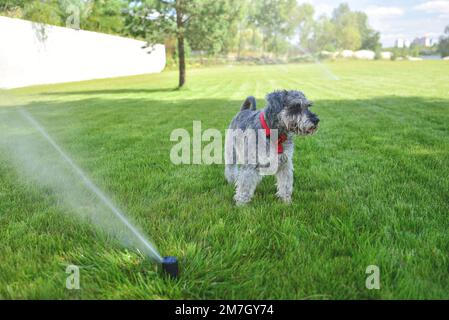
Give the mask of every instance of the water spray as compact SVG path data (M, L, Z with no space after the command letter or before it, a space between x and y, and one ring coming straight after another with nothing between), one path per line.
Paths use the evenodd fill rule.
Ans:
M31 125L53 148L71 168L82 181L85 187L93 193L119 220L132 234L138 240L141 245L141 249L152 259L161 265L163 273L172 278L177 278L179 272L178 265L178 261L176 257L162 257L157 250L134 225L131 224L124 213L114 205L110 199L92 182L84 172L63 150L52 138L46 131L28 112L21 108L18 109L23 118L27 120Z
M304 54L308 54L313 57L315 64L320 67L320 68L326 75L326 76L332 80L336 81L340 78L336 75L328 68L316 57L309 51L311 50L299 48L300 51Z

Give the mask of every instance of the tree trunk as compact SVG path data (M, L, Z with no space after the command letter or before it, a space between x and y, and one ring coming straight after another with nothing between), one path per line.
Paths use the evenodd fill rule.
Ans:
M182 36L178 36L178 51L179 71L179 88L183 87L186 81L186 67L185 56L184 37Z
M176 6L175 4L176 12L177 28L178 34L177 38L178 46L178 52L179 74L179 88L183 87L186 81L186 70L185 53L184 34L183 11L183 5L182 0L176 0Z

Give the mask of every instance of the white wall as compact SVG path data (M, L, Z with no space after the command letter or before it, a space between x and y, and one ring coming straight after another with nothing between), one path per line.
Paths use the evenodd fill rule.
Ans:
M153 51L148 55L148 49L142 49L146 42L132 39L92 32L52 26L45 26L18 19L13 19L0 16L0 88L13 88L39 84L57 83L66 82L161 72L164 68L166 63L165 49L164 45L156 45ZM45 29L44 36L40 30Z

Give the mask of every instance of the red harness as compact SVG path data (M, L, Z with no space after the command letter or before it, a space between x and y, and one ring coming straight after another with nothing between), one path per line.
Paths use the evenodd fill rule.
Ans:
M271 131L269 127L266 122L264 112L261 112L259 117L261 122L261 124L265 131L266 137L270 137L271 133ZM283 134L281 134L278 139L277 142L278 154L282 154L284 150L282 145L287 139L287 135Z

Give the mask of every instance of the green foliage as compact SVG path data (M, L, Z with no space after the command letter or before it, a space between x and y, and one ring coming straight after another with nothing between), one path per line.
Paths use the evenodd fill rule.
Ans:
M336 42L336 46L340 49L347 49L352 50L367 49L375 51L380 45L380 34L369 27L367 14L360 12L351 11L347 4L342 4L334 10L331 20L335 27L334 27Z
M425 47L412 43L410 47L407 51L409 56L415 57L419 56L421 52L424 48Z
M86 30L108 33L121 34L124 30L124 20L123 11L127 2L123 0L44 0L21 1L7 0L0 4L0 13L36 22L48 24L52 25L65 26L68 18L74 14L79 14L78 20L80 24L80 28Z
M352 12L347 4L340 4L333 12L331 20L335 27L336 44L338 48L342 49L355 50L359 49L362 43L361 34L358 28L358 23L357 16Z
M82 29L98 31L98 32L119 34L123 33L124 25L124 18L122 12L125 7L123 0L90 0L85 6L87 11L84 19L81 19L81 27Z
M372 30L364 36L363 34L362 37L362 49L370 50L374 51L378 51L380 50L382 46L380 42L380 36L381 38L380 32L379 32Z
M438 50L443 58L449 56L449 24L445 29L445 36L440 37L439 45L438 46Z
M314 18L315 10L313 6L308 3L304 3L297 8L296 13L296 19L297 30L299 33L299 45L301 49L306 49L308 52L313 46L311 42L311 38L316 31L316 27Z
M382 49L381 47L377 47L375 50L375 60L379 60L382 59Z
M240 1L226 0L33 0L29 1L13 0L0 0L0 12L7 15L55 25L64 25L73 12L74 6L80 14L80 29L131 36L146 40L150 43L166 43L181 36L188 42L193 51L205 51L209 54L236 52L238 56L245 54L252 56L267 54L282 55L299 50L306 54L323 50L332 51L340 49L368 49L376 51L380 48L380 34L370 28L366 14L362 12L352 11L347 4L342 4L335 9L331 17L322 16L314 20L314 6L308 3L298 4L297 0L244 0ZM292 39L298 39L295 50ZM183 19L177 21L178 10Z
M273 52L277 54L286 51L284 50L288 47L287 42L288 37L293 36L294 32L297 27L296 13L297 13L297 0L261 0L259 1L253 1L254 11L254 15L250 17L252 24L261 30L263 37L263 45L265 51Z
M192 49L197 50L204 50L213 54L221 51L225 48L227 39L232 26L236 20L239 9L239 5L227 0L203 0L194 14L198 18L192 18L190 22L186 27L187 38Z
M404 58L408 56L409 56L409 49L407 48L398 48L394 47L396 48L391 48L390 51L391 51L393 55L392 56L392 60L396 60L400 58Z
M298 23L300 32L300 47L305 48L310 52L329 51L333 51L345 49L353 50L366 49L366 50L379 51L381 47L380 40L380 33L373 30L369 25L368 18L366 14L362 12L352 11L347 4L341 4L334 10L330 18L325 15L320 16L317 20L313 20L313 6L305 4L300 7Z
M128 34L145 38L150 44L163 42L170 37L183 37L190 43L192 50L204 50L214 53L223 49L225 45L225 40L228 34L229 29L233 22L235 9L231 2L227 0L189 0L165 1L152 0L148 1L131 1L136 4L130 7L126 23Z
M47 0L45 1L30 1L25 3L23 7L23 14L22 18L28 20L36 22L43 23L60 26L63 25L62 12L58 0Z
M235 50L238 54L239 57L242 52L262 53L263 44L263 35L258 28L253 27L249 26L245 26L244 28L238 30L237 42Z
M353 13L356 15L358 29L360 33L362 41L361 49L376 51L381 48L380 39L380 33L372 29L369 25L368 16L363 12L357 12Z
M335 35L336 33L336 26L329 18L325 16L321 16L318 20L315 26L315 29L313 41L314 45L313 44L314 51L322 51L320 50L332 51L330 52L337 50L338 46Z
M256 26L254 19L259 8L255 4L254 0L244 0L238 1L238 5L235 18L229 33L226 41L225 52L236 52L239 58L242 54L248 56L263 54L264 50L265 37L261 29Z
M393 59L412 57L417 57L423 55L434 55L436 52L437 48L426 48L423 46L416 44L417 43L413 43L407 48L408 47L398 48L392 48L388 49L393 53Z
M0 0L0 14L8 16L12 15L16 15L14 14L17 10L21 11L24 8L25 4L29 2L30 1L24 0Z
M193 50L205 50L212 54L224 50L228 32L236 15L234 13L235 8L230 0L174 0L170 1L160 0L135 1L130 0L129 9L126 22L127 30L131 35L143 37L147 40L149 46L166 41L169 37L177 39L177 49L179 64L179 87L184 86L186 79L185 42L187 41Z

